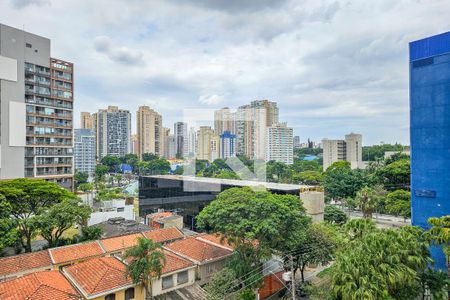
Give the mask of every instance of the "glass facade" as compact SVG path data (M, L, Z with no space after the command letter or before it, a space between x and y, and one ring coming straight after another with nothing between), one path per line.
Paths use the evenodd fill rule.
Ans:
M442 34L410 43L410 124L411 152L411 191L412 225L429 228L427 221L429 217L438 217L450 214L450 32ZM438 268L445 269L445 258L440 248L432 248L432 254Z

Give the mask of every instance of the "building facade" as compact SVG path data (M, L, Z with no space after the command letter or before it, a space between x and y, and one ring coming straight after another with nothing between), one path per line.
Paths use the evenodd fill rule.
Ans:
M80 115L80 128L83 129L94 129L94 118L92 114L88 112L81 112Z
M188 132L187 127L187 123L183 122L178 122L174 123L174 134L176 141L176 152L178 157L187 157L189 152L188 146L189 140Z
M335 162L340 161L348 161L352 169L356 169L358 168L363 169L367 166L362 160L362 135L360 134L351 133L345 136L345 140L330 140L326 139L322 140L323 156L323 169L324 171Z
M73 84L73 71L74 67L72 63L51 57L50 40L24 31L0 24L0 118L1 122L0 137L0 179L29 177L34 178L40 178L55 182L69 189L73 187L73 103L74 99Z
M89 174L89 176L93 176L95 172L96 162L96 143L95 134L92 129L74 129L74 166L76 171L85 172Z
M97 155L99 160L108 155L116 156L119 157L129 153L131 148L130 144L131 140L131 113L127 110L120 109L116 106L109 106L108 108L99 110L94 117L96 121L96 133Z
M293 129L289 127L288 128L286 123L278 123L271 126L267 128L267 134L266 157L265 161L274 161L281 162L287 164L293 164Z
M200 160L206 160L211 161L212 157L211 148L211 142L215 135L213 130L208 126L200 126L200 128L197 134L198 144L198 146L196 158Z
M220 157L221 159L225 159L236 156L236 136L229 131L224 131L220 136Z
M177 152L176 143L176 139L174 135L170 135L170 134L166 137L165 142L165 158L168 159L175 159L176 157Z
M345 135L346 153L346 160L352 163L353 162L361 162L362 160L362 135L360 134L351 133L347 135Z
M137 154L140 159L144 153L151 153L160 156L164 156L164 140L163 133L162 116L151 108L147 106L140 106L136 114L137 128Z
M215 111L214 114L214 131L219 135L226 131L228 131L232 133L235 133L235 113L231 112L231 111L227 106L223 108Z
M297 149L301 147L300 138L299 136L294 136L293 141L293 145L294 149Z
M411 42L409 46L410 64L410 128L411 150L411 193L412 225L428 228L428 218L433 217L440 217L450 214L450 177L448 173L450 166L450 38L450 32ZM437 267L444 269L446 264L445 258L441 250L437 248L431 248Z
M343 140L332 140L324 139L323 141L322 139L323 155L323 169L324 171L335 162L339 161L343 161L346 160L346 148L345 141Z
M188 156L191 157L195 157L195 155L197 151L197 133L194 127L190 127L189 130L188 149Z

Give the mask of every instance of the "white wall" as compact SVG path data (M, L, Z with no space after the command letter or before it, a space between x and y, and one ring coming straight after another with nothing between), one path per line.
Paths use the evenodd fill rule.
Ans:
M119 217L123 217L127 220L135 220L134 207L133 205L125 205L127 206L123 206L125 211L121 212L117 212L116 207L115 209L111 211L101 212L93 212L90 217L88 221L88 226L94 225L99 223L104 222L111 218Z

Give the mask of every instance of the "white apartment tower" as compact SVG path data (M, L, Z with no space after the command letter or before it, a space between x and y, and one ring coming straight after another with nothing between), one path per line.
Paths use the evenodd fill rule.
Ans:
M93 176L95 171L96 163L96 147L95 134L92 129L74 129L74 165L76 171L85 172L89 174L89 176Z
M287 164L293 164L293 129L289 127L288 128L286 123L277 123L267 128L267 134L266 157L265 161L274 161L281 162Z

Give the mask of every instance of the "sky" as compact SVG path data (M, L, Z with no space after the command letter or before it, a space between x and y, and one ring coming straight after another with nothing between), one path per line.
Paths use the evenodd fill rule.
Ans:
M450 30L450 0L377 0L373 1L269 0L68 0L0 0L0 23L15 27L50 38L52 42L52 56L75 63L75 127L79 127L79 112L84 111L94 112L109 105L117 105L132 112L133 120L138 106L147 105L162 114L164 125L173 129L173 122L182 120L184 109L215 109L223 107L235 108L256 99L269 99L278 103L281 121L288 123L303 142L308 138L318 142L323 138L343 138L346 133L355 132L363 134L363 145L399 142L409 144L408 42Z

